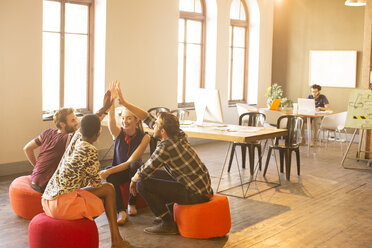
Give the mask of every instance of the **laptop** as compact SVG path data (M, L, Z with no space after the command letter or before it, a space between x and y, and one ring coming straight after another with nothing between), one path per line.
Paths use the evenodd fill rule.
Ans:
M312 115L316 113L315 104L315 99L299 98L298 99L298 114L308 114Z
M282 99L274 99L270 107L270 110L277 110L280 104L281 100Z

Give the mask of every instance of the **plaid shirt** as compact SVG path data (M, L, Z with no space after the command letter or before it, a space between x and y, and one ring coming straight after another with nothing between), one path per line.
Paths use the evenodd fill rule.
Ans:
M151 176L156 170L163 166L170 175L178 182L185 186L186 188L199 195L213 194L210 177L208 170L202 162L193 148L188 141L185 133L181 130L178 136L174 138L169 138L160 142L156 149L147 162L140 167L137 172L138 176L143 180L145 180ZM153 126L156 120L150 113L144 121L149 127L153 129Z

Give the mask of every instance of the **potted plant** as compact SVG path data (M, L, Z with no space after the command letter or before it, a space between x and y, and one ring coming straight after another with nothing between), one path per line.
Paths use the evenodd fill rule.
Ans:
M267 102L267 106L270 107L274 99L282 99L279 106L283 108L286 108L291 107L293 102L289 98L285 97L283 97L283 90L281 86L276 83L275 82L272 86L268 87L267 91L264 95L268 97Z

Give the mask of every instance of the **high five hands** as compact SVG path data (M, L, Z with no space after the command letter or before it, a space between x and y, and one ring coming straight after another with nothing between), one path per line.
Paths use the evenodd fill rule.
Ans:
M118 98L120 104L124 106L125 100L123 97L122 92L120 86L120 82L119 82L116 80L115 80L110 83L109 91L110 91L113 98L114 99Z

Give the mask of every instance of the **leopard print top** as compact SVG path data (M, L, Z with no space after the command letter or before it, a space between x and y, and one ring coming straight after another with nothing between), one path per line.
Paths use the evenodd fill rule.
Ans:
M73 137L61 160L57 169L50 180L42 197L48 200L52 200L58 196L69 193L81 188L85 187L89 184L93 187L99 187L102 185L102 181L98 173L100 166L97 150L93 145L81 139L82 136L79 130L78 130Z

